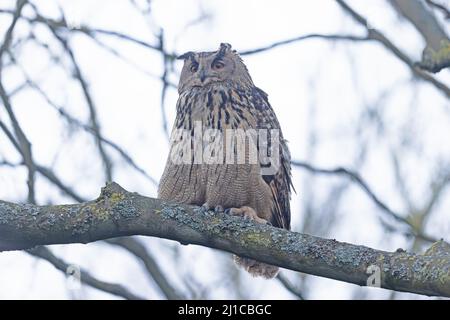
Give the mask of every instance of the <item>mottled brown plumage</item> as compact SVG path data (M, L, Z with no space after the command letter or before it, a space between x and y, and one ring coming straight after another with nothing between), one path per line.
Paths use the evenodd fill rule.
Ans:
M171 152L161 179L158 193L160 198L176 202L200 205L217 210L224 208L231 214L243 216L263 223L267 221L277 227L290 229L290 200L291 178L290 155L286 142L283 138L278 121L265 93L254 85L246 67L237 53L227 44L221 44L219 51L198 53L188 52L180 57L184 63L179 85L179 98L177 104L177 114L171 138ZM269 149L279 141L279 163L273 160L267 164L259 158L257 162L253 162L248 141L240 163L234 154L239 153L238 143L227 145L225 137L228 132L251 131L250 129L279 129L279 137L272 142L268 140ZM252 274L270 278L276 275L279 268L242 257L235 257L235 261ZM272 156L261 141L253 137L251 141L257 144L257 150L262 150ZM198 133L204 134L206 129L215 129L213 136L206 139L199 138ZM227 151L234 156L231 162L226 157ZM199 148L203 153L198 153Z

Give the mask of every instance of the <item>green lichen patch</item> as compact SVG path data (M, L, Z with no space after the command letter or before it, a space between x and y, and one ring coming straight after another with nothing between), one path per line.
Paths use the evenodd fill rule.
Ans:
M107 184L107 186L103 188L100 196L93 204L91 208L93 216L96 220L105 221L111 219L118 221L124 219L133 219L140 216L141 212L136 207L134 201L137 195L137 194L125 192L119 185L112 183L114 184Z
M105 206L97 204L91 203L92 204L88 204L87 207L90 213L92 214L93 218L94 219L98 221L106 221L110 219L110 213L108 209Z
M440 44L440 48L436 50L430 47L428 47L423 51L422 60L418 65L420 67L433 72L437 72L441 70L450 66L450 41L446 39L443 39Z
M268 240L268 234L261 232L254 232L250 233L244 234L246 235L240 239L243 244L250 244L255 245L259 247L263 247L266 246L270 243Z
M431 256L449 256L450 254L450 244L442 240L441 240L432 244L424 254L424 255Z

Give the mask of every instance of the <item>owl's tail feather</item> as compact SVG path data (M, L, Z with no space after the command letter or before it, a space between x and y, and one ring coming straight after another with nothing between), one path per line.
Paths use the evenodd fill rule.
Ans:
M279 268L276 266L271 265L251 259L234 255L234 260L237 265L243 268L253 276L255 277L259 276L268 279L274 278L278 274Z

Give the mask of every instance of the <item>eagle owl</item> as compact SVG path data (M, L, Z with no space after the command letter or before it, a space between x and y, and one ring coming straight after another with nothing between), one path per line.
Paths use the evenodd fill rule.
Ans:
M217 51L209 52L187 52L178 58L184 61L178 88L179 95L175 122L171 136L171 149L167 163L159 185L158 196L162 199L180 203L197 205L254 220L261 223L268 223L278 228L290 229L290 210L291 176L290 155L286 142L283 138L278 121L265 92L255 86L245 65L236 51L231 49L231 45L222 43ZM277 267L247 258L235 256L235 262L253 275L274 278L278 271ZM243 136L229 134L235 132L244 133L244 143L238 144L236 139ZM254 155L250 150L256 150L257 155L256 162ZM268 132L265 136L258 133L262 131ZM224 138L232 136L230 143ZM269 156L270 161L261 161Z

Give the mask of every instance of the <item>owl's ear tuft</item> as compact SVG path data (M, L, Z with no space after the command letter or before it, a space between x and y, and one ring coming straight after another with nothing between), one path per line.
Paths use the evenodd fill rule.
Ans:
M194 56L194 52L190 51L188 52L187 52L177 57L177 60L183 60L192 59Z
M223 54L227 51L230 51L232 47L231 44L227 43L222 43L220 44L219 53Z
M230 51L232 46L228 43L221 43L217 54L216 57L216 59L219 59L223 57L226 53Z

